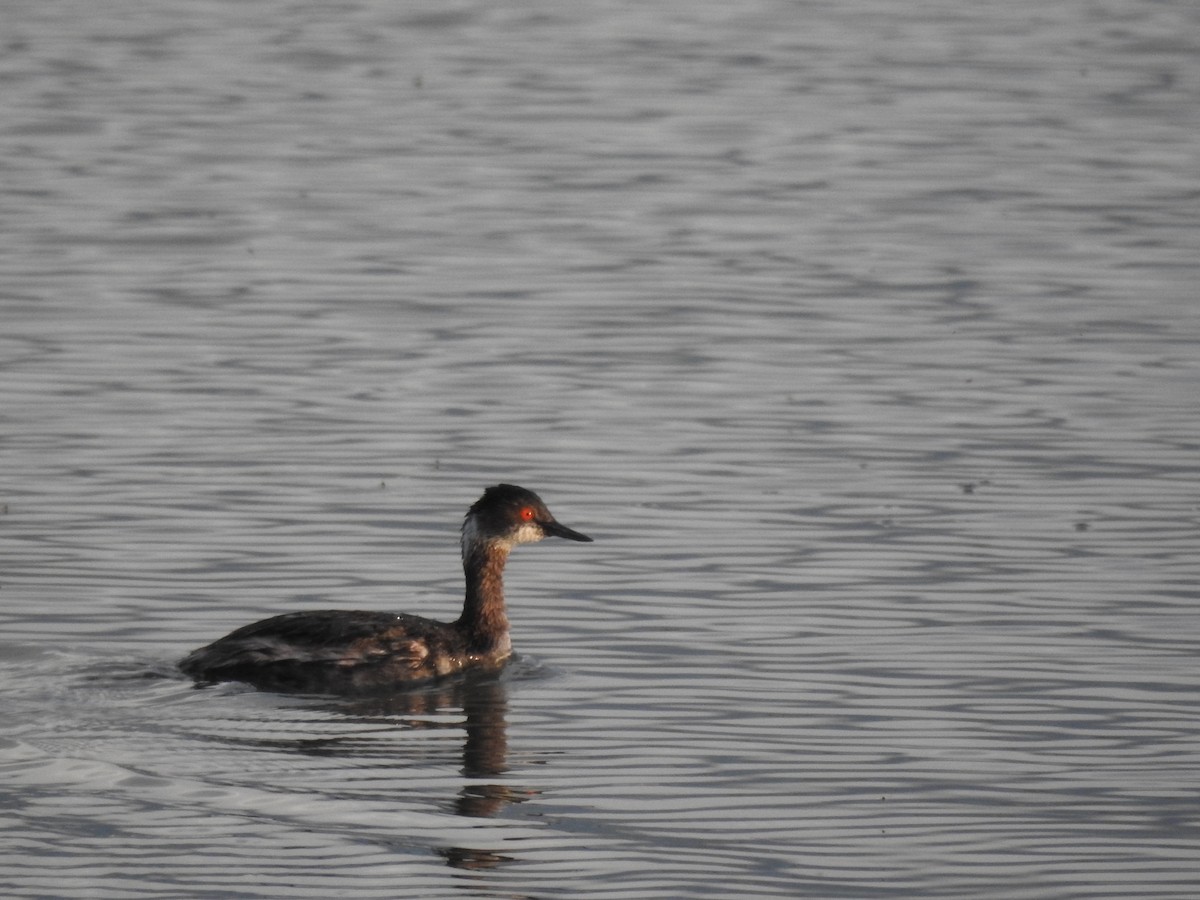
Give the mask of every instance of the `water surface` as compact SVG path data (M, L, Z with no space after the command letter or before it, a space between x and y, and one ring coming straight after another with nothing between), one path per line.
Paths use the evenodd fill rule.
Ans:
M1200 13L1188 2L725 4L253 4L178 0L157 4L8 3L0 52L0 703L0 893L18 898L774 897L1186 898L1200 885L1200 690L1196 680L1200 280ZM172 667L189 650L258 617L304 608L397 609L451 619L460 601L457 523L484 486L502 480L528 485L595 544L548 543L514 553L507 583L519 660L503 675L368 701L191 687Z

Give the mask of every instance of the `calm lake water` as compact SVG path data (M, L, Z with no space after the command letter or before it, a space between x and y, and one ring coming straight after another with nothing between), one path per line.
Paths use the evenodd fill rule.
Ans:
M12 898L1097 898L1193 898L1200 889L1200 9L1192 0L1025 2L383 2L66 2L6 2L0 23L0 894ZM514 553L507 582L518 660L503 675L369 701L192 687L173 670L183 653L257 617L303 608L395 609L452 619L461 599L457 525L486 484L524 483L595 544L551 542Z

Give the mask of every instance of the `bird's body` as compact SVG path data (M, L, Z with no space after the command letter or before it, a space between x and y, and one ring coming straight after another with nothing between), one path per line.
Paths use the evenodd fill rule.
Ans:
M186 656L179 665L182 671L201 682L242 681L267 689L341 693L383 690L431 680L471 668L500 668L512 653L501 575L509 553L516 545L554 536L580 541L592 540L558 523L535 493L510 484L490 487L468 513L462 528L462 554L467 589L462 616L448 624L414 615L379 612L329 610L283 614L248 625Z

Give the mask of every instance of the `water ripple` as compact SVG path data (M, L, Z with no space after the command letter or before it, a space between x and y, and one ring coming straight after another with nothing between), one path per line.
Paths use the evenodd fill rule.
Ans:
M0 414L1 770L0 893L20 898L503 897L1191 898L1197 884L1196 453L1198 18L1190 3L1119 0L1101 7L901 4L517 4L404 9L356 0L338 6L119 1L101 17L64 4L8 4L1 70ZM173 667L184 652L257 617L299 608L395 609L453 618L461 593L456 531L464 508L494 481L528 483L595 545L521 548L507 575L518 660L504 676L366 701L193 687Z

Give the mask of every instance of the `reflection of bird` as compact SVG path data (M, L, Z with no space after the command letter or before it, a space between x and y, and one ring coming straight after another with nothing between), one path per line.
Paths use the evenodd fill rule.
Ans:
M290 613L250 624L188 655L180 663L181 670L201 682L242 681L266 688L334 692L371 690L423 681L478 667L499 667L512 653L501 576L509 553L517 545L555 536L577 541L593 540L557 522L536 493L513 485L503 484L488 488L463 519L461 544L467 591L462 616L449 624L407 614L336 610Z

